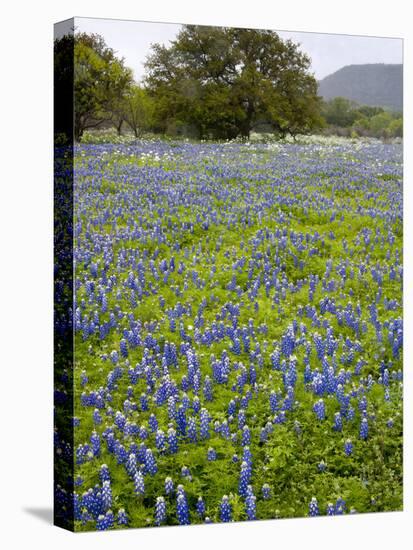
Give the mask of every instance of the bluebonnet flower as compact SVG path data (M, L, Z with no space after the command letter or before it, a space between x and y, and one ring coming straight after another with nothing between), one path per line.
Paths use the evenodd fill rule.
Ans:
M260 442L265 443L267 441L268 437L268 433L265 427L262 427L260 431Z
M195 414L196 414L200 411L201 405L201 404L200 400L198 396L195 396L192 402L192 407Z
M127 343L125 339L122 339L120 342L120 352L122 357L127 358L128 356L128 350Z
M242 435L241 444L244 446L249 445L251 442L251 436L250 431L247 425L244 425L242 431Z
M146 445L142 442L137 449L136 456L137 456L137 460L142 464L144 464L146 459L146 453L147 449Z
M94 424L98 425L102 424L102 417L100 413L99 409L95 409L93 415L93 420Z
M208 411L204 408L202 408L200 412L200 435L201 439L208 439L210 435L209 431L210 427L210 417Z
M156 417L152 412L151 414L148 421L149 427L152 433L156 432L158 428L158 422Z
M140 397L140 403L142 412L143 411L147 411L149 407L148 403L148 399L146 394L144 393L142 393Z
M269 484L265 483L262 487L262 496L264 500L267 500L271 498L271 490Z
M250 449L249 446L244 446L243 450L242 459L243 462L247 462L246 463L249 468L251 472L252 470L252 454Z
M73 509L74 519L76 520L80 520L82 519L81 500L80 496L75 492L73 494ZM65 504L66 500L64 497L63 502L59 503L59 507Z
M318 469L320 472L324 472L325 471L327 467L327 466L323 459L322 461L318 463Z
M348 409L347 413L346 418L348 421L352 421L355 417L355 411L353 407L351 405Z
M211 378L207 375L204 380L203 391L205 400L208 401L212 401L213 399L212 386L212 382Z
M82 387L86 385L88 382L88 378L85 370L84 369L81 373L81 385Z
M155 509L155 524L159 526L160 525L166 520L166 504L165 500L163 496L159 496L156 500Z
M125 464L125 467L128 474L131 478L134 478L136 473L138 470L136 455L134 453L130 453Z
M366 411L367 407L367 399L365 395L364 395L359 399L358 406L358 407L361 412Z
M118 525L127 525L128 523L128 519L125 510L122 508L118 510L117 521Z
M98 518L96 522L96 529L99 530L106 530L111 528L114 524L114 519L113 512L109 510L108 510L105 515L102 514L98 516Z
M177 453L178 449L178 440L176 432L173 428L169 428L167 437L168 441L169 451L172 454Z
M207 456L207 460L210 461L215 461L217 457L215 449L211 447L208 448Z
M149 437L148 431L145 425L141 425L139 429L139 435L140 439L145 440Z
M237 337L234 341L231 352L232 351L235 355L240 355L241 353L241 343L239 339Z
M117 364L119 360L119 356L117 351L115 350L113 350L110 354L110 360L111 360L113 364Z
M359 435L361 439L366 440L368 436L368 422L366 418L363 418L361 421Z
M196 421L195 417L191 416L190 416L188 420L187 427L187 433L188 439L192 442L196 442L197 440L197 432Z
M241 468L239 480L239 488L238 493L239 491L240 496L245 496L247 493L247 488L249 484L251 476L251 467L246 463L248 462L243 461L241 465Z
M332 503L328 503L326 509L326 514L329 516L335 515L335 507Z
M94 456L99 457L100 455L101 447L100 438L96 431L93 431L90 439L92 444L92 448L93 454Z
M228 407L227 411L229 416L235 415L236 411L236 402L232 399L231 399L228 405Z
M102 483L102 485L104 481L110 481L110 472L108 467L106 464L102 464L100 468L99 475L100 480Z
M220 434L226 439L230 439L231 435L231 433L228 422L227 420L224 420L221 425Z
M124 414L119 411L117 411L115 415L114 422L117 427L121 430L123 430L126 423L126 419Z
M166 437L164 432L162 431L164 430L157 430L155 438L155 444L157 449L161 451L163 451L165 449L166 443Z
M313 376L311 368L309 363L308 362L305 366L304 373L304 383L307 384L313 381Z
M393 427L394 426L394 422L392 418L389 418L386 422L387 429L388 427L389 429Z
M313 405L313 409L318 419L322 421L325 420L325 416L326 416L324 400L320 399Z
M184 435L186 434L186 428L187 424L186 415L186 411L185 409L181 404L178 408L176 415L176 420L177 430L179 434Z
M333 430L341 432L342 430L343 425L342 422L342 417L340 412L336 412L334 417L334 421Z
M335 507L335 514L337 515L341 515L345 513L346 509L346 504L344 500L340 497L339 497L336 502Z
M151 449L147 449L146 451L145 460L145 469L149 474L154 475L158 470L155 458Z
M190 403L191 403L189 398L187 394L185 392L182 396L181 401L182 406L184 407L185 411L189 409L190 407Z
M279 370L280 368L280 361L281 357L280 350L277 348L276 348L271 355L271 359L272 367L274 370Z
M190 523L188 503L184 492L177 492L177 502L176 509L178 521L180 525L189 525Z
M192 479L192 475L191 477L190 469L186 466L182 466L181 471L181 472L182 477L186 477L190 482Z
M297 420L295 420L294 423L294 430L299 436L302 432L302 428L300 422Z
M105 512L106 511L112 506L112 492L110 482L109 480L103 482L102 489L102 501Z
M287 330L282 337L281 342L281 352L287 357L291 356L294 350L295 346L295 340L294 331L292 325L290 325L287 329Z
M255 520L256 518L256 497L252 494L252 490L249 490L247 494L245 500L245 510L249 521L250 520Z
M346 456L350 456L352 454L353 450L353 444L351 440L349 439L345 440L344 449Z
M220 507L220 520L223 522L228 522L232 521L232 507L229 501L228 495L224 495L221 502Z
M309 505L309 515L313 517L319 515L319 509L317 499L314 497L313 496Z
M196 505L197 512L200 517L203 517L205 514L206 509L204 499L200 496L199 495Z
M283 411L280 412L282 413L287 410L291 410L293 408L294 402L294 389L292 386L288 386L286 396L284 400L283 407Z
M74 482L74 485L78 487L82 485L84 483L84 479L79 475L77 475Z
M270 409L273 414L277 411L278 407L278 402L277 395L275 391L271 391L269 398L270 405Z
M134 476L134 489L136 494L139 495L143 495L145 491L145 487L144 478L141 471L137 471Z
M243 428L246 423L246 416L245 411L244 409L240 409L238 413L238 428L241 429Z
M174 484L172 478L168 476L168 477L165 478L165 493L168 495L172 494L174 490Z

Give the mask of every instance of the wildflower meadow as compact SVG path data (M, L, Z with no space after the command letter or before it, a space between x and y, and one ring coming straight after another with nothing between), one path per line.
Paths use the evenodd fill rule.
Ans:
M72 499L76 531L99 530L388 511L402 509L402 404L403 400L402 243L402 144L373 140L308 140L304 142L191 142L182 140L142 139L113 143L89 143L87 138L74 149L73 229L74 305L73 450L74 459L73 496L57 484L56 499L62 503ZM54 443L60 453L65 452L65 443L57 432Z

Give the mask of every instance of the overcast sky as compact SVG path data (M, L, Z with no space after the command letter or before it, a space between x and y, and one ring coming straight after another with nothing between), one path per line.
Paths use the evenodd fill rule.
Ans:
M376 63L402 63L402 40L395 38L386 38L302 32L277 31L282 38L290 38L295 42L301 44L301 50L307 53L312 61L312 70L316 78L320 79L346 65L353 64ZM151 43L160 43L167 44L175 38L181 27L175 24L142 22L121 20L77 18L75 20L75 29L82 32L97 33L103 36L108 46L114 49L120 57L124 57L126 65L133 69L135 80L140 80L144 72L143 64L150 49Z

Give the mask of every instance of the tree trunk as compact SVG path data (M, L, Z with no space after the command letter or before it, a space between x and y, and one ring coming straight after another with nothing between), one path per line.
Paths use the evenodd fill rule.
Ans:
M248 100L246 111L246 118L241 124L240 132L242 137L248 139L249 141L252 127L253 120L255 112L254 103L250 100Z
M75 125L74 133L75 139L76 142L80 142L83 135L84 129L79 125Z
M117 126L117 132L119 136L121 135L121 131L123 122L123 118L122 120L121 118Z

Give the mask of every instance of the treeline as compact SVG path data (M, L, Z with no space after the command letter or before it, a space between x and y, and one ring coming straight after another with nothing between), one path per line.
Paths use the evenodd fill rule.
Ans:
M168 47L155 44L146 62L146 75L141 87L133 82L132 72L99 35L79 33L55 41L55 86L67 89L67 82L58 82L65 79L65 67L58 64L68 59L67 51L72 52L74 60L74 84L75 140L81 140L85 130L113 125L120 133L125 124L138 136L145 131L174 135L180 134L201 139L230 139L240 136L248 138L252 130L262 128L280 136L310 133L324 125L320 113L321 99L317 94L317 83L310 71L310 60L291 40L283 41L275 32L243 29L184 26L176 38Z
M81 141L85 131L102 128L115 127L119 135L126 130L133 133L137 138L148 132L176 136L180 135L200 139L218 139L249 138L251 131L269 132L281 138L290 135L330 132L346 135L374 135L380 137L391 137L402 135L402 119L379 108L359 106L343 98L337 98L325 103L317 93L317 82L310 72L310 60L291 40L283 41L274 31L193 26L184 26L169 47L155 44L147 58L145 78L140 86L134 81L132 72L98 34L77 33L55 40L55 94L67 97L67 105L73 98L74 108L74 122L69 111L55 113L55 132L69 138L73 132L76 141Z
M398 112L392 112L379 107L360 105L352 101L342 97L337 97L329 101L323 103L321 113L326 122L326 128L324 133L345 136L351 136L374 137L386 139L403 136L403 122L402 113Z

